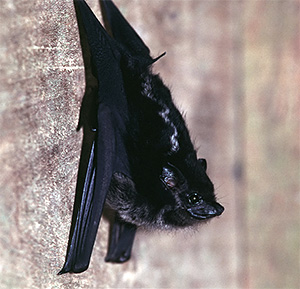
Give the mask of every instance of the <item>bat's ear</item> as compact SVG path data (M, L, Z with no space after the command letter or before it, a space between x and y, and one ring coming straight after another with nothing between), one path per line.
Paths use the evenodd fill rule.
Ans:
M166 187L170 189L175 188L178 184L178 177L174 171L168 166L164 167L163 168L162 173L160 178L162 182Z
M197 160L197 164L203 168L205 172L207 169L207 163L206 159L200 158L202 159L199 159Z
M171 189L178 187L180 185L181 185L186 182L186 180L182 173L181 173L179 169L169 163L167 165L163 167L160 177L161 182L165 185L166 188Z

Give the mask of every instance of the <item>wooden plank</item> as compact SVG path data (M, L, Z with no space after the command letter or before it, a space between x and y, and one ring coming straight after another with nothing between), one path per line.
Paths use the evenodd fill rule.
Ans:
M245 78L247 119L246 127L247 137L247 145L246 150L247 158L248 194L248 227L250 238L249 250L250 258L250 288L300 288L299 278L300 274L299 261L299 237L300 233L299 214L299 82L299 17L300 13L298 1L254 1L247 3L245 46L246 72Z

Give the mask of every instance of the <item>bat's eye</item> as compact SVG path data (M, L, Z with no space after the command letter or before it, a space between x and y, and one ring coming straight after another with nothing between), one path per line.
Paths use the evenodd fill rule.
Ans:
M200 203L202 199L201 198L197 192L195 192L191 193L188 197L188 200L191 205L196 205Z

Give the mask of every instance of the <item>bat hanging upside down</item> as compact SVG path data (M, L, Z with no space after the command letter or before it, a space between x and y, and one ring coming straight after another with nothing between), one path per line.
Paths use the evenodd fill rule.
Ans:
M213 185L206 173L206 159L198 159L182 116L174 104L169 90L158 76L152 73L150 66L163 55L153 59L148 48L112 2L102 0L101 5L107 21L109 35L83 0L76 0L75 4L85 31L90 52L93 71L98 83L97 103L94 118L95 125L90 128L96 131L91 147L79 204L74 206L73 218L65 264L59 274L68 272L79 273L88 268L92 251L103 209L105 204L115 211L115 219L112 230L106 261L120 263L127 261L130 257L136 229L140 226L163 229L180 228L190 226L222 214L224 209L216 200Z

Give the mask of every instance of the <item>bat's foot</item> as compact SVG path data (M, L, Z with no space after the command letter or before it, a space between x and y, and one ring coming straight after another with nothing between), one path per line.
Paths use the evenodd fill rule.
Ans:
M122 255L112 254L108 254L105 258L105 262L118 263L123 263L129 260L131 256L131 254L127 252L123 252L123 253L120 254Z
M122 221L116 216L113 226L110 238L109 250L105 259L106 262L119 263L123 263L129 260L131 256L131 252L137 227L135 225L127 223Z

